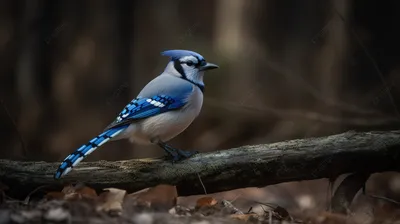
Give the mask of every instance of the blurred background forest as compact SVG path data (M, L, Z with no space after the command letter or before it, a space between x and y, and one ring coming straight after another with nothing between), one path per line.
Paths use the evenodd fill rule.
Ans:
M205 73L206 88L203 109L197 120L183 133L170 142L176 147L204 151L232 148L243 145L267 143L291 139L327 135L352 130L373 130L396 129L400 128L400 47L399 43L400 1L356 0L307 1L289 0L226 0L122 1L100 0L96 1L38 0L0 0L0 147L0 158L27 160L59 161L103 130L146 83L163 71L168 59L160 55L161 51L171 49L189 49L200 53L210 62L218 64L221 68ZM157 147L133 145L124 140L107 144L87 158L88 161L103 159L112 160L160 156L164 152ZM274 189L276 197L284 201L290 189L316 196L326 195L326 180L283 184L255 190L257 197L265 196ZM387 174L384 179L380 175L372 185L386 185L384 195L400 199L399 179L393 174ZM394 179L397 187L390 187Z

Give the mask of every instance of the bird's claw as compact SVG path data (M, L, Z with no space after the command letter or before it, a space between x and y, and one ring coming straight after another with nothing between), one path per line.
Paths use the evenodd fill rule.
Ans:
M200 152L196 151L187 151L174 148L164 143L160 142L159 145L159 146L163 148L167 155L165 156L167 160L171 160L173 164L174 163L186 159Z
M200 153L197 151L188 151L177 149L177 153L182 157L184 158L188 158L194 155Z
M166 157L167 159L172 161L172 163L175 163L191 157L192 156L199 153L198 151L188 151L177 149L173 150L175 151L170 150L166 150L167 154Z

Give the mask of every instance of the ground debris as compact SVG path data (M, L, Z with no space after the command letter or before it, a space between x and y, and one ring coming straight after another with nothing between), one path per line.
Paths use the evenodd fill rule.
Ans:
M70 213L66 209L60 208L54 208L50 209L44 213L43 217L45 220L58 222L66 220L69 220L71 217Z
M179 216L191 216L192 214L192 210L189 208L182 206L178 205L172 208L168 211L170 213L168 214Z
M35 210L20 210L13 213L11 213L10 218L11 221L15 223L24 223L37 222L41 221L42 213L40 210L33 209Z
M131 204L132 197L128 197L123 190L117 189L109 189L99 195L98 199L90 200L80 199L82 200L70 200L64 199L44 200L36 202L32 202L27 205L22 203L9 208L5 210L0 210L3 221L2 223L9 223L9 222L22 224L29 223L40 223L44 222L57 223L94 223L98 224L109 223L121 223L154 224L163 223L167 224L172 223L178 224L182 223L207 224L219 223L223 224L228 223L267 223L265 217L252 213L245 213L236 208L232 203L222 200L217 200L213 198L203 198L201 201L205 204L198 203L192 208L179 205L175 205L167 212L149 208L142 210L139 208L139 204Z
M20 201L13 199L5 195L3 203L0 207L0 224L7 223L23 224L28 223L63 223L112 224L116 223L139 224L215 224L236 223L259 224L301 223L308 224L334 224L339 223L360 224L367 220L377 220L372 217L361 216L356 214L352 216L335 214L327 212L308 217L303 215L301 219L296 219L293 211L277 204L252 201L250 209L244 208L235 200L231 201L207 195L199 198L195 203L184 206L177 203L178 198L175 186L165 185L160 185L129 194L125 190L116 188L106 188L101 192L97 192L93 189L82 184L76 185L67 185L59 192L53 191L42 194L42 198L32 197L28 200ZM393 211L399 211L397 207L393 207ZM388 210L385 206L384 211ZM397 219L393 216L393 220Z

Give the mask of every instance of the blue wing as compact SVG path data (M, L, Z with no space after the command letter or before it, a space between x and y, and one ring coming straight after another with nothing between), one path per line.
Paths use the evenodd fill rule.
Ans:
M156 95L152 97L139 97L131 101L120 113L113 123L108 126L105 130L115 127L129 123L135 120L147 118L153 116L169 111L175 110L183 107L187 102L188 96L192 90L191 86L189 90L188 88L183 94L173 96L164 94Z
M177 98L173 98L169 96L165 95L157 95L150 98L138 98L134 100L124 108L117 118L118 121L120 122L126 119L140 119L145 118L159 114L164 112L170 110L178 109L187 103L181 99Z

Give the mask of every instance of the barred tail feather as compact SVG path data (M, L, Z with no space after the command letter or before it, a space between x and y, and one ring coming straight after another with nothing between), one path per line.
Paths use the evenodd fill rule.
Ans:
M54 176L55 179L58 179L65 175L71 171L73 167L77 166L84 158L95 150L99 147L104 144L127 128L129 124L121 126L120 126L109 129L105 131L101 134L94 138L86 144L81 146L81 147L67 157L66 157L57 170Z

